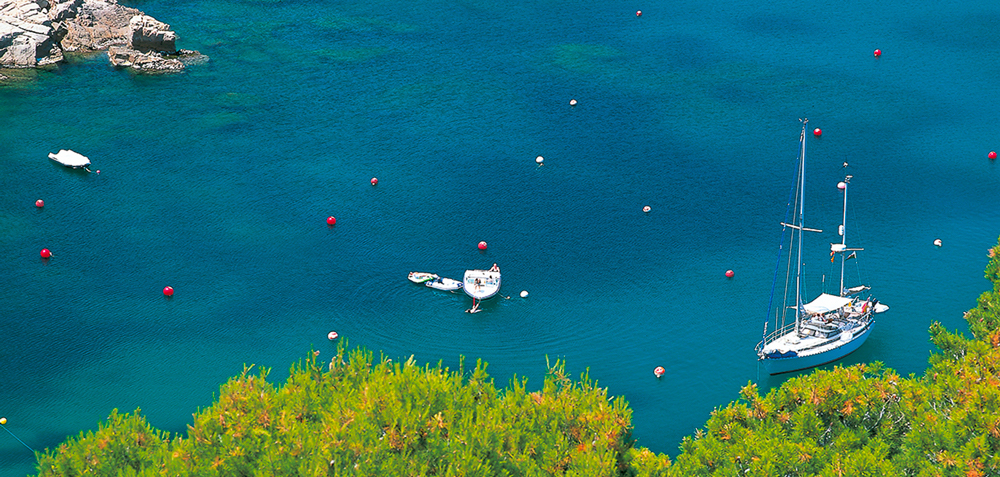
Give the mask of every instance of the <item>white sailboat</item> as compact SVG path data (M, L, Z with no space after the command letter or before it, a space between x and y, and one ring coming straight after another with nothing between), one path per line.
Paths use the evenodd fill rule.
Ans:
M785 285L785 297L794 285L794 297L783 301L788 305L775 308L773 329L769 330L772 320L770 308L762 340L756 347L756 351L767 372L772 375L806 369L835 361L858 349L871 333L875 314L886 311L888 307L866 293L871 287L861 285L844 288L844 264L863 249L848 248L846 244L847 188L852 176L848 175L838 186L844 193L844 220L838 229L843 241L831 245L831 263L840 255L840 290L838 295L823 293L807 304L802 301L802 240L805 232L821 232L821 230L807 228L803 225L805 172L806 130L808 120L803 120L795 200L789 204L793 209L794 217L790 224L782 223L785 231L791 229L788 259L792 259L793 250L798 254L794 274L789 273ZM775 283L778 274L776 266Z

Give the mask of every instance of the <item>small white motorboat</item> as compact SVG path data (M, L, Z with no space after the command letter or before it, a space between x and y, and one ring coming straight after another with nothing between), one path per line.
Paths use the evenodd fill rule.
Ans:
M409 272L408 278L411 282L416 283L424 283L436 279L441 278L436 274L424 272Z
M463 289L467 294L473 298L473 306L466 311L470 313L476 313L480 311L479 306L481 301L492 297L498 292L501 284L501 277L500 270L496 263L488 270L466 270L464 277Z
M89 158L71 150L61 150L57 153L49 153L47 157L65 166L73 168L84 168L91 164Z
M495 265L489 270L466 270L464 277L464 289L467 294L477 300L488 299L495 295L499 290L501 283L501 276L499 268Z
M425 286L444 291L454 291L463 287L463 282L461 281L448 278L437 278L424 282Z

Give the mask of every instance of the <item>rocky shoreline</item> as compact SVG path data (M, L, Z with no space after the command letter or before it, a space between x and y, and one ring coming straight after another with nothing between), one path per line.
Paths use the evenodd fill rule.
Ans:
M205 56L195 51L176 49L177 34L167 25L136 9L120 5L114 0L0 0L0 68L34 68L64 62L64 52L107 51L111 65L143 71L176 71L184 69L186 63L207 60Z

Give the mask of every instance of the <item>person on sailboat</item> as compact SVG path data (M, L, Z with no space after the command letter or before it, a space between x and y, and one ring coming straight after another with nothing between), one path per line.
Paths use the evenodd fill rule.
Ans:
M494 272L498 272L500 271L498 266L495 262L491 267L490 271Z

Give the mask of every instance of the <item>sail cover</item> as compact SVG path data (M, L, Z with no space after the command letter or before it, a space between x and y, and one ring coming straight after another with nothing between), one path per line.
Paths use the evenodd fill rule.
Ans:
M812 301L804 306L805 311L811 314L815 314L824 313L838 309L845 306L851 302L851 298L836 296L824 293Z

